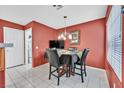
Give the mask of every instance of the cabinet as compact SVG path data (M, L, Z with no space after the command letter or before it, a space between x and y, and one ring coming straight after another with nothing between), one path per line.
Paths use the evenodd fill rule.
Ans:
M4 88L5 86L5 66L4 63L5 65L4 61L5 63L4 58L4 48L0 48L0 88Z

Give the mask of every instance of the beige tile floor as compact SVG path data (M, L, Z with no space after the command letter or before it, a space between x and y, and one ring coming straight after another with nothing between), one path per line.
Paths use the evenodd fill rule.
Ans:
M57 78L56 78L52 76L50 81L48 78L49 68L48 62L47 64L42 65L35 68L29 69L29 67L25 65L20 66L12 68L6 70L6 87L9 88L109 88L109 86L105 70L99 69L98 69L91 67L87 66L87 77L84 77L84 83L81 82L81 77L77 75L69 77L67 78L64 74L64 76L60 78L60 84L61 85L57 86Z

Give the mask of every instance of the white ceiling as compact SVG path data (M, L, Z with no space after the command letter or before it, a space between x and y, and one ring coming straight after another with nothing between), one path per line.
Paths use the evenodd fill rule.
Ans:
M41 23L56 29L63 28L65 26L63 16L68 16L67 21L67 26L69 26L77 24L86 22L97 19L105 17L105 13L106 13L107 6L103 5L66 5L62 8L60 10L56 10L52 5L31 5L33 6L26 5L18 6L20 5L12 6L14 5L8 6L10 5L2 6L1 4L0 9L0 19L2 19L17 23L23 25L25 25L33 20Z

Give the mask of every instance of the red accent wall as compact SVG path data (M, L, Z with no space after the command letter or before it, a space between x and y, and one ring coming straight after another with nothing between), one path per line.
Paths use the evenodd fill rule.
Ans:
M5 86L5 71L0 71L0 88L4 88Z
M40 23L34 21L25 26L25 29L32 27L33 28L32 31L32 40L33 54L32 53L33 57L33 67L35 67L39 65L43 64L47 62L48 61L44 60L44 53L47 47L48 49L49 45L49 40L57 39L56 38L56 30ZM36 49L37 45L39 47L40 48Z
M114 87L114 84L115 84L115 87L120 88L122 87L122 83L124 88L124 85L123 82L120 82L120 80L118 78L109 63L109 64L107 59L105 60L105 68L109 82L109 84L112 89ZM122 53L123 55L122 55L123 57L122 58L123 60L122 60L122 64L123 66L122 66L122 75L123 77L122 77L122 81L124 81L124 54L123 53L124 53L124 49L123 49L123 53ZM108 6L107 13L106 13L106 22L107 22L112 6L110 5ZM124 38L122 39L123 45L124 46ZM123 33L124 36L124 31L121 32ZM124 22L124 19L123 19L123 22ZM107 47L106 48L107 49ZM108 58L106 57L106 58ZM124 25L124 24L123 24ZM124 26L123 26L124 27ZM123 29L124 30L124 29ZM107 30L106 30L107 31Z
M22 30L24 29L23 26L15 23L10 22L0 19L0 43L4 42L3 41L3 27L9 27ZM5 87L5 71L1 71L0 74L0 87Z
M0 19L0 42L3 42L3 27L8 27L22 30L25 28L23 26L18 24L7 21Z
M67 30L69 32L77 30L81 31L80 32L80 44L78 45L70 45L68 40L67 42L66 40L65 45L66 45L65 47L66 49L70 47L77 47L79 51L80 50L83 50L85 48L89 48L90 50L87 60L87 65L95 67L104 69L105 57L105 18L101 18L103 19L99 19L92 21L80 24L68 27ZM64 29L60 29L57 31L58 33L59 34L64 31Z
M24 30L31 28L33 29L33 24L34 22L33 21L24 26Z

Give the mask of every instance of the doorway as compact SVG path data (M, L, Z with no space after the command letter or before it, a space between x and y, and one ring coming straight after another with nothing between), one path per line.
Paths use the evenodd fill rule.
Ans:
M25 64L28 68L32 68L32 28L28 28L30 29L25 30Z

